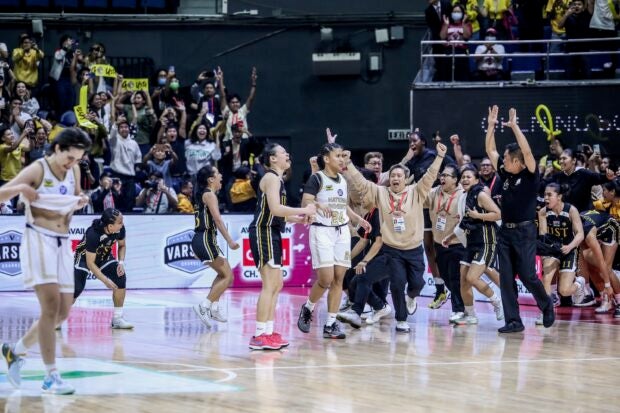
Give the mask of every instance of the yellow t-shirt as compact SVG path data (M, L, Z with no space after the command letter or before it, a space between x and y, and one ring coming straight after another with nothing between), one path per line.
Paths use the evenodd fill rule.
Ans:
M187 196L181 193L176 197L178 197L178 201L177 208L178 212L185 214L193 214L194 210L193 206L191 202Z
M477 8L478 4L478 0L468 0L465 2L458 0L453 0L451 5L461 4L465 3L465 13L467 17L467 22L471 25L472 29L472 33L476 33L480 31L480 26L478 20L478 13Z
M559 23L562 19L568 9L571 0L548 0L548 2L545 10L550 19L550 23L553 33L560 35L565 34L565 29L558 26Z
M484 0L483 7L487 10L488 14L488 18L491 20L501 20L503 17L503 13L509 9L510 4L510 0Z
M615 202L612 206L610 202L606 202L601 199L600 200L594 201L593 205L596 210L603 211L607 211L609 207L609 213L612 217L616 219L620 219L620 200Z
M43 59L44 55L41 50L30 49L27 54L22 48L15 48L13 51L14 68L13 70L17 81L21 81L30 87L36 86L38 82L38 62Z
M21 170L23 166L21 160L23 151L22 150L22 144L17 148L11 152L9 152L10 146L6 144L0 144L0 180L4 181L8 181L14 178Z

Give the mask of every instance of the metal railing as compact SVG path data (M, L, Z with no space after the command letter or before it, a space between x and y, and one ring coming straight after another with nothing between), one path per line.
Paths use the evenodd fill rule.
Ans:
M566 45L582 43L598 44L616 42L620 44L620 37L610 38L561 39L527 40L497 40L490 42L485 40L469 41L460 40L446 41L442 40L438 41L426 40L421 40L420 71L429 66L428 59L442 58L451 57L451 78L453 83L455 80L456 59L467 59L479 57L499 57L503 58L538 57L545 59L544 64L545 80L550 80L550 66L551 58L562 58L578 56L619 55L620 53L616 45L616 50L603 50L571 52L551 52L552 44L560 44L566 50ZM490 43L504 46L507 45L531 45L542 44L546 45L546 51L538 53L521 52L483 54L468 53L464 54L456 53L456 49L462 49L464 44L468 52L470 45L485 45ZM437 54L425 52L431 50L433 45L451 46L451 53ZM416 82L420 77L420 72L416 77Z

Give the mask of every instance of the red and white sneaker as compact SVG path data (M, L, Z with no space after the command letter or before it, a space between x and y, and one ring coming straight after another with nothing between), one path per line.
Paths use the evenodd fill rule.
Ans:
M280 344L281 346L281 348L289 346L290 343L282 337L279 333L275 332L273 332L271 337L273 341Z
M264 334L262 334L257 337L253 336L248 347L253 350L279 350L282 346L279 341L274 340L273 336Z

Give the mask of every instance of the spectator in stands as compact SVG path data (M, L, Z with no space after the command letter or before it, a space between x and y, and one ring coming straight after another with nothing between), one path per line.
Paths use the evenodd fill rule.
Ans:
M108 134L107 130L94 111L90 110L87 114L87 119L96 126L93 128L89 128L81 127L90 137L92 144L89 154L89 158L91 162L94 162L94 158L103 158L105 153L109 152L108 141L107 143Z
M178 196L178 200L177 211L183 214L194 214L193 197L193 183L189 180L185 180L181 185L181 190Z
M435 41L441 40L440 34L445 17L446 18L450 15L452 7L449 1L445 0L428 0L428 6L425 11L425 19L431 35L430 40ZM443 81L445 74L449 72L449 69L444 67L450 63L445 59L435 59L435 74L432 81ZM440 44L434 44L432 47L433 54L444 54L445 52L444 46Z
M465 10L465 13L467 17L467 21L471 24L471 28L472 34L470 40L480 40L481 36L480 27L479 17L480 9L479 4L479 0L452 0L452 5L462 4Z
M487 29L485 38L486 42L485 44L478 45L475 51L475 55L486 55L475 57L477 67L477 71L475 76L477 80L486 81L497 81L505 79L505 75L503 71L503 62L505 51L504 46L496 43L497 35L497 31L492 27Z
M591 14L584 6L584 0L574 0L563 17L558 24L558 27L566 29L566 36L568 40L590 38L591 34L590 26ZM568 75L569 79L584 79L589 77L589 65L586 57L578 55L571 55L569 59L568 68ZM580 42L576 43L568 43L566 50L570 53L588 52L589 48L589 44L585 42Z
M484 0L483 5L480 11L481 16L487 20L487 27L492 27L496 30L498 39L501 40L508 40L512 39L511 24L510 18L511 14L510 8L511 0Z
M31 95L31 92L27 86L23 81L17 81L13 89L13 97L18 98L22 101L21 111L26 113L33 117L37 114L40 108L39 102L36 98Z
M541 157L539 161L539 173L543 174L546 168L550 166L558 171L561 169L559 163L559 159L561 155L564 150L564 144L561 138L557 137L553 137L549 145L549 153Z
M232 125L237 124L242 128L248 131L250 130L247 120L247 116L250 112L251 106L255 98L257 82L257 70L253 66L251 73L251 86L249 95L245 103L241 106L241 97L237 94L226 95L226 90L224 84L224 74L220 67L216 75L220 88L220 92L222 115L225 120L226 129L224 141L232 139ZM242 137L246 138L249 137L245 135Z
M177 195L173 188L167 187L164 182L162 174L156 171L149 175L149 180L144 183L144 186L140 193L136 199L136 207L145 207L144 212L148 214L162 214L171 212L176 210L178 204Z
M92 65L99 64L108 64L107 59L105 55L106 51L105 46L101 43L95 43L90 47L88 55L87 55L84 60L85 65L90 68Z
M147 165L147 169L149 174L156 172L159 172L163 177L165 185L171 187L173 186L173 182L171 172L171 166L176 163L178 159L170 144L166 143L164 144L155 144L143 158L143 163Z
M124 212L132 210L135 200L135 190L136 166L142 162L142 156L138 144L130 134L130 125L123 113L116 120L115 111L115 104L112 107L112 120L115 121L111 129L108 142L110 147L111 157L110 167L114 176L121 180L123 187L121 203L116 207Z
M74 88L71 81L71 68L76 52L77 45L71 36L67 35L63 35L60 40L59 48L54 52L54 58L50 72L50 77L55 80L55 86L57 102L57 113L61 114L73 109L75 105L76 99ZM76 65L81 59L81 51L76 58Z
M39 49L35 41L28 34L22 34L20 37L20 43L19 47L15 48L12 55L13 59L15 79L17 81L21 81L31 88L37 87L38 83L38 68L39 62L43 60L44 56L43 51Z
M543 18L545 6L547 0L513 0L513 6L515 9L515 13L518 19L518 30L519 40L542 40L544 37L544 22ZM542 52L547 50L543 43L535 43L525 42L520 44L520 51L525 52Z
M169 84L169 80L168 75L166 70L161 69L157 71L155 79L154 86L151 93L151 99L153 103L155 111L159 117L166 108L162 93L163 93Z
M105 127L107 131L109 130L110 114L110 108L107 103L108 99L108 92L100 92L92 95L89 101L89 110L93 112L97 117L97 121Z
M450 67L451 71L442 75L442 79L448 81L452 80L465 81L469 79L469 63L467 58L457 57L467 55L468 51L466 42L471 36L471 26L467 20L467 15L465 15L463 5L457 4L453 6L450 17L444 17L443 24L440 33L440 39L457 43L445 44L445 54L450 56L451 65L442 65L442 67ZM453 52L456 57L452 57Z
M94 212L99 213L108 208L115 208L122 203L120 191L122 186L120 179L116 178L112 178L112 176L108 171L101 174L98 188L92 192L90 196Z
M186 131L185 124L185 116L183 116L179 127L173 124L168 125L168 121L164 118L158 134L158 142L161 144L169 144L177 159L177 161L171 165L170 171L172 179L173 186L175 189L179 188L187 171L186 165L185 150Z
M185 154L187 171L194 179L199 169L206 165L215 165L216 162L221 159L221 154L219 138L217 135L215 140L211 137L209 128L207 122L205 121L198 124L190 133L190 139L185 141Z
M94 94L94 75L89 68L83 65L83 60L82 53L78 48L73 55L69 70L69 75L71 86L73 90L73 102L77 105L82 105L81 101L82 97L81 90L83 86L87 87L86 99L92 98ZM108 123L107 128L110 127L108 118ZM65 82L64 78L62 82Z
M123 110L128 121L137 126L137 131L135 139L139 146L142 154L146 155L149 151L151 147L150 137L154 129L157 118L152 107L152 103L149 95L143 91L137 91L132 93L128 92L121 97L117 106L117 110ZM119 76L119 82L122 82L122 76ZM125 103L129 100L129 104ZM184 112L184 105L182 109Z
M89 155L86 152L78 163L80 170L81 187L85 192L86 195L89 195L96 185L96 183L98 180L99 174L97 165L93 165L89 160Z
M560 23L568 10L571 0L548 0L547 5L545 10L549 19L551 27L551 39L558 40L566 40L566 33L565 28L560 26ZM552 43L550 47L550 53L559 53L563 51L563 45L560 43Z
M24 165L22 160L25 152L30 151L30 143L28 137L34 130L26 127L17 139L11 129L4 125L0 129L0 185L3 185L15 177L20 172Z
M249 158L250 154L248 149L249 144L247 139L241 139L245 131L240 125L234 124L231 129L232 131L232 140L222 142L222 157L220 163L224 178L223 182L225 187L236 170L243 165L247 166L249 162Z
M591 36L595 38L617 38L616 24L620 21L620 16L616 9L617 2L610 0L589 0L587 5L588 11L592 16L590 22ZM606 41L604 42L597 42L592 45L596 50L605 50L618 51L618 41ZM612 77L615 77L615 69L617 65L617 57L614 53L609 56L610 61L604 64L604 68L612 73Z
M34 120L35 128L35 132L34 139L31 139L30 145L31 149L28 153L28 164L29 164L39 159L44 157L50 145L48 142L48 130L45 125L35 118Z
M13 134L13 136L17 137L21 135L24 128L27 122L33 118L30 115L22 110L22 100L14 96L11 100L10 116L9 121Z
M197 110L201 113L203 113L211 128L215 127L218 123L222 121L222 107L221 102L218 96L216 96L215 79L213 76L208 76L209 72L203 71L198 77L191 89L192 98L198 103L192 105L192 109ZM202 93L200 93L199 89L201 81L204 84Z
M231 212L244 213L249 213L255 211L257 200L256 193L252 184L252 176L250 168L247 166L240 166L234 173L235 180L231 187L229 192L232 205L231 208Z
M8 77L8 71L10 70L9 59L9 54L8 49L5 43L1 42L0 43L0 75L3 77Z

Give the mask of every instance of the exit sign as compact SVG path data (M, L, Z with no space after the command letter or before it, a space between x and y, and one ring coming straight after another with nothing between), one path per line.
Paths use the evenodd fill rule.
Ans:
M395 141L408 140L407 134L411 131L408 129L389 129L388 132L388 140L391 141Z

